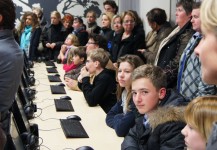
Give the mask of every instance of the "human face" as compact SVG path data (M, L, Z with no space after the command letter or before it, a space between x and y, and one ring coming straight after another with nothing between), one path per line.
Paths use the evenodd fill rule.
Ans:
M93 13L87 13L86 17L87 23L95 23L96 21L96 19L93 15Z
M149 26L153 29L151 30L157 31L156 28L157 30L156 26L156 22L152 22L148 21Z
M193 27L193 31L194 30L198 32L201 32L201 26L200 13L200 9L193 9L192 12L192 17L191 22Z
M102 18L102 27L105 27L110 28L110 25L111 23L109 19L106 15L103 15Z
M119 33L122 29L123 28L121 23L121 19L122 18L118 17L114 19L113 24L113 28L116 33Z
M140 114L144 114L149 112L157 108L158 105L161 98L163 98L161 94L161 89L159 90L156 89L150 80L151 79L145 78L139 78L141 79L136 79L136 80L132 82L132 92L133 100Z
M79 65L83 63L84 59L79 57L78 55L74 55L73 58L73 62L75 65Z
M203 31L204 35L203 34L203 38L195 49L195 52L198 56L201 62L202 77L203 81L207 83L208 84L217 84L217 60L216 62L217 54L217 37L213 32L207 31Z
M133 67L127 62L121 62L119 67L118 70L118 76L117 74L119 84L120 86L126 88L126 89L130 87L131 81L130 83L131 79L131 73L132 75Z
M110 5L104 5L105 12L113 12L115 14L116 9L111 7Z
M51 24L57 25L57 23L58 25L60 21L59 18L56 18L58 17L52 14L51 17Z
M187 124L181 132L184 136L186 138L184 139L188 150L205 150L206 148L206 142L205 140L198 131L193 128L188 124Z
M124 31L128 32L132 32L133 29L135 24L135 20L129 15L126 15L123 20L123 25Z
M26 19L25 24L26 22L26 26L31 26L32 24L32 17L31 16L27 16Z
M97 67L97 63L93 61L90 57L87 57L86 63L86 67L89 73L91 74L95 74L96 72Z
M97 43L96 45L96 43L93 39L89 39L86 45L86 52L88 53L90 51L95 49L99 47Z
M72 45L72 40L71 36L68 36L65 40L65 42L64 43L68 46Z
M66 29L70 28L72 24L71 25L70 21L65 21L64 20L63 25Z
M73 28L75 29L79 29L80 28L82 24L81 24L76 20L74 20L73 23Z
M176 14L175 12L176 17L176 21L177 25L181 28L190 20L191 16L191 14L187 15L183 7L184 6L178 6L176 9Z

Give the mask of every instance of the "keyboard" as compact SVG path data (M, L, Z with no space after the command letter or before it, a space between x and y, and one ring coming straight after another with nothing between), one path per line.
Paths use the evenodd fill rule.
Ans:
M50 75L48 75L48 78L50 82L62 82L60 78L61 77Z
M48 73L57 73L59 72L55 69L57 68L46 68Z
M56 107L56 111L74 111L73 107L70 101L66 100L56 99L54 99L54 102Z
M55 66L54 62L50 61L46 61L45 64L47 66Z
M60 119L61 126L66 137L69 138L89 138L89 137L86 132L81 123L80 122L80 121L69 119Z
M52 94L66 94L66 92L63 86L51 85L50 84Z

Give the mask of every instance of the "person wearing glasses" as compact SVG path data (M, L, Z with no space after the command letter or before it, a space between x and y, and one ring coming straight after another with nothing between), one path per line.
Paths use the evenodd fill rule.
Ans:
M121 17L122 17L122 21L123 31L121 34L121 35L115 44L114 46L113 44L111 50L113 62L115 63L119 57L123 56L127 54L134 54L139 55L142 59L143 57L140 52L136 51L139 49L144 47L143 46L145 40L145 36L143 26L139 21L137 13L133 11L129 10L124 12Z

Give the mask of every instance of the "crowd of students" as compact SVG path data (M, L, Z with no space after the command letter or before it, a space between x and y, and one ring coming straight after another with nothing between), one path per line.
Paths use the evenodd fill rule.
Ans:
M216 75L217 69L215 61L217 54L217 16L215 12L217 5L216 0L203 0L203 2L193 2L193 0L181 0L176 3L176 25L174 28L167 20L165 10L158 8L153 8L146 14L148 23L152 29L145 38L145 33L141 19L135 10L129 10L117 15L118 7L114 1L108 0L103 3L105 11L101 14L102 26L98 26L96 20L98 15L92 10L86 13L87 23L85 24L81 18L68 13L61 19L60 13L56 11L51 12L50 18L52 23L49 26L43 15L42 9L34 7L32 12L25 12L22 18L19 28L13 31L20 48L25 51L30 61L49 60L53 60L63 64L63 68L65 71L64 79L67 86L71 89L83 92L87 104L91 107L99 105L107 115L105 119L107 125L115 130L117 135L125 138L121 145L121 149L125 150L138 149L150 150L153 149L174 149L205 150L207 144L207 149L213 150L217 142L216 136L217 120L216 114L217 100L216 94L217 90L216 86L217 80Z

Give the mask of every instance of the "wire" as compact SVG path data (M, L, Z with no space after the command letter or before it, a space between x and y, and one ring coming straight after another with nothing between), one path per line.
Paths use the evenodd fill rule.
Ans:
M42 109L41 108L37 108L37 110L41 110L40 114L38 115L34 115L34 118L38 118L42 113Z
M63 150L75 150L72 148L63 148Z
M44 147L48 149L48 150L52 150L51 149L44 145L40 145L40 147Z
M52 104L47 106L43 108L40 109L45 109L54 105L55 104Z
M43 121L52 120L58 120L60 119L54 118L42 119L39 115L38 118Z

